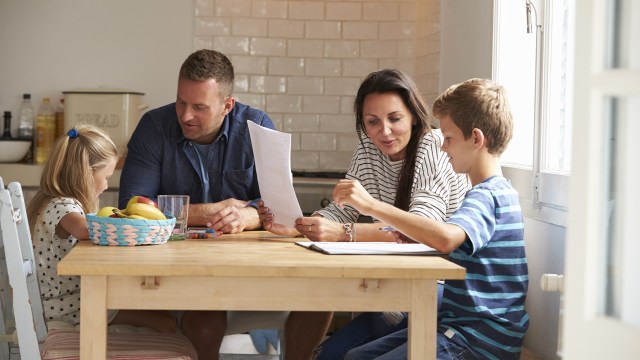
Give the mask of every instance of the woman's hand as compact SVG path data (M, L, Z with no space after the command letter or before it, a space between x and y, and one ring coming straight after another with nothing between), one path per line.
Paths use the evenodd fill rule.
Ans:
M268 207L266 207L263 200L257 201L258 209L257 209L260 221L264 229L268 231L278 235L299 236L300 234L295 228L289 227L285 225L281 224L275 222L275 217Z
M354 180L340 179L334 188L333 193L333 200L338 206L342 206L346 204L350 205L363 215L372 215L371 212L375 207L377 201L370 195L358 181Z
M349 237L346 233L343 224L332 221L319 216L312 216L310 217L305 217L296 219L295 228L304 236L313 241L326 242L349 241Z

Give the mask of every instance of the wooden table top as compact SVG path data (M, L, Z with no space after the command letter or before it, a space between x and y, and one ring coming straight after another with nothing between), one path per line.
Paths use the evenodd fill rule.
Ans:
M99 246L86 241L80 243L58 264L58 274L65 275L186 276L253 277L362 278L464 279L465 269L438 256L364 255L327 255L295 245L295 241L300 241L305 239L278 236L264 231L251 231L238 234L225 234L218 238L170 241L165 244L127 247L123 246Z

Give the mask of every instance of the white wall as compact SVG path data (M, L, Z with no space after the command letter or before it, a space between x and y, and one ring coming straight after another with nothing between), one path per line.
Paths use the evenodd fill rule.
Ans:
M461 82L473 77L492 78L492 35L493 23L492 19L493 5L493 0L441 0L441 35L440 79L439 90L444 91L451 85Z
M49 96L56 105L64 90L104 86L131 90L145 93L144 102L152 107L162 105L175 100L177 73L182 62L192 50L194 9L191 1L177 0L88 0L84 1L72 0L43 1L39 0L1 0L0 5L0 111L11 111L13 115L13 128L17 129L17 117L23 93L29 92L36 107L40 104L42 97Z
M318 0L310 1L288 0L74 0L39 1L1 0L0 8L0 110L18 111L22 92L32 92L37 106L43 96L51 96L56 103L61 91L79 87L110 86L145 92L145 101L151 108L174 100L177 72L180 64L190 51L202 48L214 48L229 56L236 71L235 95L239 101L267 111L278 129L292 134L292 169L297 170L345 171L357 144L352 106L356 90L363 78L372 71L385 67L399 68L413 76L430 102L437 95L439 78L440 0Z
M426 95L428 102L432 101L437 93L440 44L439 20L440 0L315 0L311 1L289 0L203 0L196 2L195 35L196 48L214 48L230 56L236 72L235 96L240 102L266 110L278 129L292 134L292 169L297 170L346 170L358 142L354 129L353 102L357 90L363 78L372 71L383 68L397 68L413 76Z

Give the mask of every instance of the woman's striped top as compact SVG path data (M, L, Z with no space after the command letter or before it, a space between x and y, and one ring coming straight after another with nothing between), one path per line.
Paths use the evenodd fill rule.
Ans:
M414 180L412 188L409 212L418 214L437 220L444 221L458 208L470 186L467 175L455 173L448 160L448 156L441 149L443 138L440 129L434 129L423 136L417 150ZM394 204L399 176L404 160L392 161L377 148L369 138L365 138L359 145L352 159L346 177L348 179L358 180L370 195L376 199L385 203ZM334 221L342 223L356 222L359 215L358 211L348 205L341 208L332 203L325 208L314 213Z

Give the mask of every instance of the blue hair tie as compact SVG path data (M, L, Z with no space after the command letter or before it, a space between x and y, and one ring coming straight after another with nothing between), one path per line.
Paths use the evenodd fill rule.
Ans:
M71 139L74 139L78 137L78 131L74 128L71 128L67 134Z

